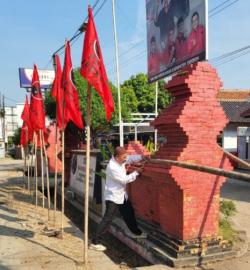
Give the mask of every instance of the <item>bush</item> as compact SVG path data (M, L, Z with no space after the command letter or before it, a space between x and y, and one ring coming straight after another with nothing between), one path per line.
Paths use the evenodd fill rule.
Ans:
M235 204L234 205L233 201L228 201L222 200L220 203L220 211L223 215L226 221L229 217L234 216L237 212Z
M229 217L234 216L237 212L236 206L235 206L234 202L230 201L222 200L220 203L220 212L222 215L219 222L219 232L223 237L225 239L231 242L235 239L237 235L237 231L234 230L231 225L229 221Z

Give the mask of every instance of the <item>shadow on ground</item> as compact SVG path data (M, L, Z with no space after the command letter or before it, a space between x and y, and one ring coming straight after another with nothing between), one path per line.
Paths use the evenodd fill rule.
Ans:
M250 183L244 181L232 179L227 179L221 190L221 195L222 197L227 199L239 201L250 202Z

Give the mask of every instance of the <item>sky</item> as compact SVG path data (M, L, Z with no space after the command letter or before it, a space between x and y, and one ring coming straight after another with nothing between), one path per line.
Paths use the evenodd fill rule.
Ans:
M24 102L26 90L20 87L18 69L20 67L31 68L35 62L40 69L52 69L51 56L64 43L66 38L71 38L86 18L88 4L94 5L95 0L45 0L41 1L27 0L1 0L0 19L0 34L1 38L0 49L0 93L6 96L6 105L13 105L17 102ZM116 10L120 71L121 82L138 73L147 71L146 40L146 17L145 0L116 0ZM224 54L238 49L250 44L250 18L249 14L250 8L250 1L238 0L231 6L209 19L209 60ZM109 79L116 83L114 37L112 15L112 0L107 0L95 17L96 26ZM250 89L250 52L248 54L216 67L225 89ZM74 68L80 66L83 43L83 34L71 46L72 60ZM226 0L208 0L209 11ZM61 61L63 62L63 51L61 51ZM134 48L128 51L130 47Z

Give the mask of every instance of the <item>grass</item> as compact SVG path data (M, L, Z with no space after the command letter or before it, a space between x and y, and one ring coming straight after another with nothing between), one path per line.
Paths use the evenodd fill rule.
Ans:
M237 210L235 205L234 202L230 201L222 200L220 203L220 210L221 216L219 224L219 234L224 237L222 238L231 242L232 242L236 240L238 234L236 230L232 228L232 226L230 223L229 218L233 216L237 213Z

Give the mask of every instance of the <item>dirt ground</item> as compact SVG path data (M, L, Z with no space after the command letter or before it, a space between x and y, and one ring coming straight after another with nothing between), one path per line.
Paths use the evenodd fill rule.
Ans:
M63 240L55 237L49 237L42 234L47 227L52 229L53 223L53 212L50 213L50 221L48 224L48 210L41 208L41 196L39 199L39 206L34 206L34 196L32 199L27 191L23 189L21 165L23 161L15 161L8 159L0 160L0 270L14 270L63 269L87 269L83 264L83 247L82 234L78 228L68 219L64 216L65 231ZM237 213L232 219L232 224L236 230L246 231L246 243L243 249L244 253L237 257L232 259L208 264L199 267L187 268L189 270L250 270L250 250L249 246L250 236L250 183L229 179L223 187L222 192L222 198L234 201L237 208ZM119 269L170 269L169 267L159 266L153 266L130 268L125 264L114 263L110 258L108 254L97 252L89 251L89 264L88 269L106 270ZM61 220L60 212L56 212L56 228L60 228Z
M50 222L48 222L48 210L41 207L42 200L40 195L38 207L34 205L34 196L32 199L27 190L23 190L22 179L22 172L18 170L18 162L8 160L0 161L0 270L23 270L58 269L63 270L74 269L121 269L111 261L104 253L89 251L89 264L87 268L83 264L83 237L80 231L71 221L64 217L65 231L62 239L45 235L46 228L50 229L54 225L53 218L53 213L50 213ZM61 215L58 211L56 214L56 224L55 228L61 228Z

